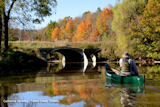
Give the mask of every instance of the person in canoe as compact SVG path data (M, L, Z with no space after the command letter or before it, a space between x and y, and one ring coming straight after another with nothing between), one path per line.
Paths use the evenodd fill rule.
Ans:
M125 76L133 76L138 75L138 71L135 63L134 60L130 59L130 54L128 52L124 52L122 55L122 57L119 61L120 67L120 75Z

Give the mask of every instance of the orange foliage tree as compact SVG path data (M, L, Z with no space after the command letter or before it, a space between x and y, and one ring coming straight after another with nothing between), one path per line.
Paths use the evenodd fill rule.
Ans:
M98 14L92 13L89 11L84 13L82 17L77 18L73 19L70 17L66 17L58 22L58 28L55 28L52 33L52 40L55 41L58 39L61 40L72 40L73 42L76 41L89 41L93 42L98 41L100 40L100 36L105 36L105 35L110 33L111 29L112 14L112 10L108 9L109 8L104 8L102 12L100 10L100 12L97 17L96 15Z
M93 26L91 22L90 21L86 21L82 20L80 24L79 24L77 28L76 33L72 40L75 41L85 41L89 40L90 33L92 32Z
M74 27L73 19L71 17L67 22L65 28L65 33L66 39L72 40L70 39L73 37Z
M113 15L112 10L108 9L109 8L104 8L102 12L101 11L101 15L100 13L99 16L97 18L96 23L96 27L97 29L101 36L102 35L109 33L110 29L111 31L111 25L110 27L111 23L110 25L112 18L112 13Z
M94 29L90 35L90 37L89 41L94 42L98 41L99 32L98 31L95 27Z
M53 41L57 41L59 37L60 30L57 26L56 29L55 27L52 33L52 36L51 37Z

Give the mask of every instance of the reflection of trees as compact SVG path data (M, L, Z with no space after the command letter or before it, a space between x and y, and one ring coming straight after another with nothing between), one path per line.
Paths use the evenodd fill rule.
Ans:
M123 107L136 107L134 103L134 102L136 99L136 94L132 89L126 88L122 88L121 91L121 99L120 100Z
M117 83L114 81L107 79L106 82L105 87L106 85L106 89L109 91L107 92L111 94L109 100L112 104L111 103L112 107L117 105L125 107L135 107L136 102L138 94L143 94L144 92L144 85L140 85L128 84L123 84Z
M47 70L47 72L51 72L55 73L61 71L59 70L63 69L63 67L62 63L48 63Z
M151 80L160 80L159 76L160 78L160 66L158 65L154 65L156 66L152 66L142 67L138 70L141 71L139 70L143 71L143 74L145 74L145 78Z
M93 79L95 80L82 80L66 81L52 82L52 87L54 95L58 96L59 95L63 95L67 96L60 100L61 105L62 104L64 104L66 105L82 101L86 102L85 103L84 107L85 106L89 105L94 106L98 105L107 106L108 101L107 100L109 97L107 92L105 88L106 87L100 87L103 86L100 81Z
M150 91L147 95L146 93L145 96L139 96L139 102L138 100L136 105L139 107L160 107L160 101L159 103L160 95L159 93L152 93L151 95ZM153 96L154 96L154 97L153 98Z
M146 81L145 86L145 95L141 96L137 96L136 105L138 107L160 107L160 101L159 103L160 95L160 81L159 83L160 79L160 67L159 65L156 65L152 66L146 66L148 67L144 66L143 68L143 66L139 68L140 73L142 70L143 72L143 73L145 76Z
M151 82L146 82L145 87L145 95L141 96L138 96L137 99L136 106L139 107L160 107L160 101L159 103L160 95L160 83L158 82L153 82L149 81Z
M3 103L3 100L7 100L9 88L6 86L2 86L4 87L0 86L0 106L3 107L8 107L8 104L7 103Z
M35 77L37 73L37 71L36 71L32 73L31 72L27 73L24 70L24 74L26 75L21 75L9 76L5 77L7 76L2 76L0 78L0 107L8 107L8 104L7 103L3 103L3 100L7 100L8 99L8 95L9 97L12 93L16 93L20 90L17 89L17 84L23 83L27 83L34 82ZM5 74L7 75L7 73Z

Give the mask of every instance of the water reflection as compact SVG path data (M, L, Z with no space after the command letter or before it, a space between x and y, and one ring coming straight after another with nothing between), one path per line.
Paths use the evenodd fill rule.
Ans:
M103 86L101 79L101 75L100 73L96 73L98 70L94 68L93 69L94 73L90 74L85 74L84 76L82 72L83 70L81 64L66 64L65 68L61 67L61 65L57 64L58 65L54 64L55 65L51 66L45 70L46 69L43 69L37 72L31 70L32 72L27 73L19 75L2 77L0 79L0 104L2 107L6 107L10 106L15 107L21 107L19 106L26 107L33 107L31 106L38 107L45 106L43 105L52 106L50 105L58 106L69 105L67 104L78 106L82 106L87 102L82 99L84 98L79 98L81 97L80 92L77 96L77 93L80 91L76 91L81 87L86 90L87 85L84 85L84 83L88 83L92 85L88 88L90 88L90 91L92 87L94 90L95 84L93 83L99 83ZM76 104L74 104L74 100L72 104L71 104L65 101L68 99L75 99L73 95L75 92L75 97L79 97L77 98L76 99L80 99L80 101ZM43 102L39 102L37 103L32 101L32 100L39 101L43 100L52 101L47 103ZM14 102L7 103L7 101L12 101ZM53 88L54 84L59 84L54 87ZM73 94L71 90L75 90ZM50 72L54 73L50 75ZM79 73L77 75L77 72L81 72ZM93 68L88 68L88 69L92 69ZM26 101L27 102L22 102L22 101ZM59 94L56 92L60 92ZM93 78L93 81L89 81L92 80ZM73 98L71 98L72 95Z
M11 90L7 90L9 91L5 96L1 97L2 103L1 105L16 107L28 107L26 106L34 107L32 106L36 107L51 106L62 106L67 105L81 106L93 106L100 105L104 106L107 105L108 94L101 79L98 77L93 79L89 79L91 75L87 78L85 75L86 79L81 80L61 80L44 83L36 83L36 81L33 83L21 83L14 85L16 86L9 87L13 89ZM16 102L7 103L9 104L3 102L4 100L9 101L14 101ZM21 102L24 101L26 102Z
M58 73L75 73L73 72L78 73L76 72L82 73L93 72L91 73L99 71L98 70L98 66L100 65L95 66L97 65L92 65L94 64L89 62L86 66L85 63L65 63L65 67L64 64L60 63L49 63L47 68L47 72Z
M120 101L123 107L136 107L136 104L135 106L134 101L136 101L136 95L133 91L132 89L122 88L121 92L120 93L121 98Z
M144 85L135 85L121 84L115 82L111 80L107 79L106 82L105 86L107 90L108 89L112 87L119 88L120 88L120 92L119 90L120 96L120 103L122 106L123 107L136 107L136 103L135 105L137 99L137 95L140 94L144 94Z
M17 85L21 83L25 83L26 84L30 82L34 82L34 78L36 77L36 72L32 72L32 73L30 72L27 74L24 72L25 75L20 74L13 76L1 76L0 81L0 106L3 107L8 107L8 103L4 103L5 100L8 100L8 97L14 93L16 93L20 92L18 89Z
M50 67L41 69L42 70L35 71L31 69L23 74L19 75L1 76L0 81L0 107L36 107L63 106L61 107L71 106L75 107L76 106L82 107L87 106L85 107L92 106L107 106L111 107L124 106L130 106L134 107L135 106L139 107L144 106L150 107L154 106L155 107L159 107L160 105L159 101L160 97L160 79L158 79L159 75L158 71L159 67L139 67L140 74L146 73L146 75L150 75L153 77L148 76L146 81L145 86L131 86L118 84L108 81L106 81L104 64L100 65L98 64L94 67L88 64L87 68L84 76L83 71L83 64L75 64L66 65L65 68L61 65L51 64ZM5 103L2 101L11 99L17 101L14 103ZM22 100L25 100L29 102L23 103ZM158 75L154 79L154 74Z
M95 79L91 80L85 80L69 81L53 82L52 83L52 87L54 95L59 96L65 95L65 97L60 100L59 101L60 104L69 105L74 103L83 102L84 102L84 106L94 106L98 105L107 106L108 93L107 92L103 86L103 83L98 79Z
M160 65L157 65L153 66L147 66L139 68L141 70L142 70L145 75L145 77L147 80L160 81Z

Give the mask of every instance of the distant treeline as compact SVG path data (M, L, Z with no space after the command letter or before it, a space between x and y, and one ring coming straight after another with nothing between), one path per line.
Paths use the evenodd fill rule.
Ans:
M116 57L121 55L124 51L128 51L132 55L138 57L152 57L156 59L160 59L160 0L122 0L113 7L105 8L102 11L99 7L96 12L92 13L90 11L86 12L80 17L73 18L69 17L65 17L65 18L56 22L52 22L45 28L40 30L36 30L24 31L17 29L10 29L10 40L31 40L50 41L57 42L55 41L82 42L101 42L100 48L102 49L102 54L108 57Z

